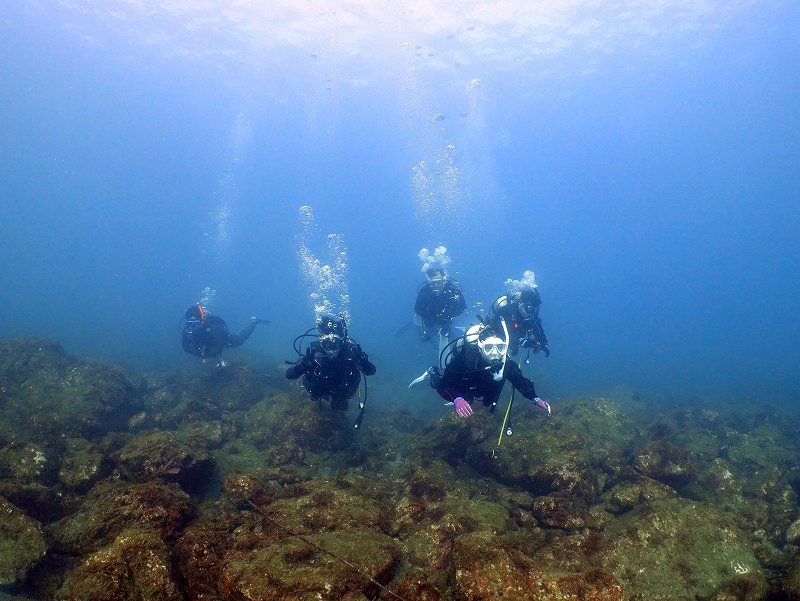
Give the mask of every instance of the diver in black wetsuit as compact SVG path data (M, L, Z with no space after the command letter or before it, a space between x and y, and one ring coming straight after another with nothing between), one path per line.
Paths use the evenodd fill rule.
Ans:
M464 293L460 285L454 280L447 277L443 269L438 267L427 269L427 280L419 286L415 306L415 312L413 322L417 329L421 341L429 341L432 332L438 336L439 356L450 342L451 327L453 320L464 312L466 308Z
M345 320L326 315L316 321L320 339L311 343L300 357L297 363L289 367L286 372L287 379L293 380L303 377L302 386L311 398L317 401L327 397L334 411L346 411L348 407L348 400L355 395L361 380L361 375L370 376L376 373L376 366L368 360L368 356L356 342L348 337ZM360 424L360 418L355 427ZM361 408L363 414L363 402Z
M250 322L238 335L230 333L226 322L221 318L212 314L200 305L196 304L188 308L185 314L186 321L182 334L182 345L185 352L200 357L203 362L208 358L219 358L218 366L223 367L228 365L222 357L223 351L227 348L241 346L250 336L259 323L270 323L266 320L251 316Z
M453 403L457 415L464 418L473 414L471 404L478 399L493 412L506 379L525 397L533 402L537 407L551 413L550 405L537 396L533 381L525 377L517 364L507 356L508 345L494 328L482 324L471 327L462 339L454 343L455 347L447 361L445 369L431 368L427 372L430 377L430 385L446 400Z
M500 297L491 305L489 312L489 321L494 327L499 327L500 318L504 319L507 325L509 334L509 346L508 351L511 356L516 356L520 346L531 349L534 353L544 352L545 357L549 357L550 351L548 340L545 334L539 314L541 298L537 287L530 287L518 292L511 293Z

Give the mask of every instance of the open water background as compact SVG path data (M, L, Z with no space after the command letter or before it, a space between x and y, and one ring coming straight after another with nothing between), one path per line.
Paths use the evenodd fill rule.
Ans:
M446 3L295 3L105 2L101 4L55 1L11 3L0 13L0 309L0 336L53 338L75 355L118 362L130 369L201 368L179 348L179 319L207 287L215 292L209 307L238 331L252 314L273 320L227 358L275 367L292 357L292 339L313 324L314 314L298 248L298 235L327 264L326 234L340 234L346 245L349 330L379 367L370 385L372 402L437 403L431 390L405 391L406 384L435 360L436 349L399 330L410 319L417 285L422 281L419 249L447 246L450 274L463 284L470 307L462 325L504 291L504 281L535 270L543 299L541 314L552 348L551 358L535 357L529 370L543 397L620 392L791 404L799 396L800 276L800 4L787 1L623 3L560 2ZM299 207L312 206L315 225L304 232Z

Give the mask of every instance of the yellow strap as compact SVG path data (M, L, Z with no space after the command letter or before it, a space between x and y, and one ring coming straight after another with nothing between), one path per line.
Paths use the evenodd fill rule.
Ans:
M496 447L492 452L492 456L495 457L496 453L500 446L503 438L513 402L514 397L515 389L512 384L512 388L507 408L501 428L498 440Z

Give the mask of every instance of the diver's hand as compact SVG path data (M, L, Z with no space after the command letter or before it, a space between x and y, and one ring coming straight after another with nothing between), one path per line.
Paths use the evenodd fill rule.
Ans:
M551 415L551 408L549 403L538 397L535 397L533 400L534 404L541 409L547 412L549 417Z
M455 410L458 416L465 418L471 416L473 413L472 409L470 405L464 398L459 396L454 401Z

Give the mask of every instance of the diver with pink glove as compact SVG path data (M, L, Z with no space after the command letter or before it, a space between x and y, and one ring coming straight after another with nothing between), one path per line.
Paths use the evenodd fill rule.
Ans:
M441 397L453 404L457 415L463 419L473 415L472 402L478 399L493 412L504 384L507 379L520 394L534 403L537 407L551 415L551 406L538 396L532 380L524 376L517 363L508 357L508 335L503 339L491 326L480 324L470 328L462 338L456 341L444 361L446 367L442 370L438 368L431 368L413 383L418 382L430 376L430 385L438 392Z

